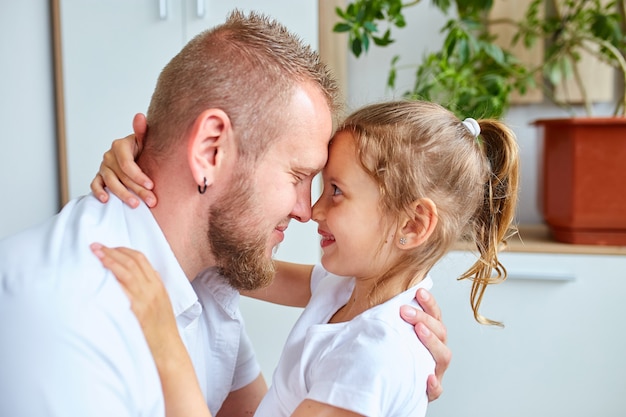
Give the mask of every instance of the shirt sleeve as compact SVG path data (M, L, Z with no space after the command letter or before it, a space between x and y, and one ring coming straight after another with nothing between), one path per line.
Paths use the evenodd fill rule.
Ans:
M258 362L251 342L245 330L245 326L241 326L241 334L236 367L231 391L237 390L244 387L254 381L259 375L261 371L260 366Z

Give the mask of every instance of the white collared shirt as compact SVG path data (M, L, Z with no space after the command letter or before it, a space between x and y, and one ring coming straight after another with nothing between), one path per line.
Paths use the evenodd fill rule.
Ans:
M0 416L163 416L164 408L158 373L140 327L130 308L129 301L115 278L90 251L89 245L96 241L109 246L126 246L142 251L161 276L169 294L182 338L189 351L211 411L215 414L228 393L253 381L259 375L259 368L246 335L237 305L239 294L208 270L194 281L195 291L183 272L156 222L146 206L132 210L113 196L104 206L90 195L72 201L56 216L41 225L0 241Z

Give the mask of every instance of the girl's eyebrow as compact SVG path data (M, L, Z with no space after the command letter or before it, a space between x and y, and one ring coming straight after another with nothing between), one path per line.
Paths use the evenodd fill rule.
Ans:
M338 178L334 176L329 176L331 177L324 177L324 180L334 184L342 186L342 187L345 186L345 183Z

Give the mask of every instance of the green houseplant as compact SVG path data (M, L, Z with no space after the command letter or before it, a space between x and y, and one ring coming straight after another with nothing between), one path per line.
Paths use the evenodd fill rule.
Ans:
M450 19L441 29L445 39L439 50L427 55L416 69L414 88L404 94L409 97L420 98L441 103L461 117L480 115L484 117L501 117L510 105L510 96L513 91L525 91L533 82L532 76L514 55L494 42L494 38L484 23L493 1L478 0L468 1L432 0L432 4ZM336 9L341 21L334 26L334 32L347 32L350 50L357 57L368 50L371 44L385 47L393 43L392 30L406 26L403 10L418 4L420 0L404 3L400 0L355 0L344 9ZM389 87L394 87L401 56L393 57L387 83Z
M532 87L540 88L545 97L575 116L575 108L568 99L566 84L573 82L586 117L569 117L553 120L539 120L535 123L544 132L542 206L543 216L556 240L572 243L626 245L626 195L621 184L626 175L626 121L624 117L626 74L624 20L625 1L577 0L529 0L522 18L492 17L493 1L480 0L432 1L449 19L443 29L444 41L439 51L427 55L416 68L414 88L404 95L440 102L462 117L502 117L509 108L513 94L524 94ZM417 4L419 0L403 3L397 0L357 0L337 12L341 20L333 29L338 32L348 32L351 50L357 56L367 50L371 43L385 47L393 42L391 29L406 25L402 10ZM590 57L616 69L619 75L615 110L611 117L591 118L593 97L589 94L597 77L582 77L578 65ZM542 45L543 53L539 62L527 63L515 54ZM400 57L396 56L391 63L387 85L393 86ZM511 44L505 44L499 36L502 27L513 33ZM603 150L604 141L608 142L609 150ZM598 139L593 135L596 130L600 131Z

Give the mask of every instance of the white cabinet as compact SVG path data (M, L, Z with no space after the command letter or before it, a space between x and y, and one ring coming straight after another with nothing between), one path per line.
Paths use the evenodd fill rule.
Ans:
M453 353L453 360L444 380L444 395L430 406L428 415L432 417L464 416L499 417L556 416L583 417L592 416L626 416L626 338L624 321L626 317L626 256L507 253L501 255L511 277L502 284L487 289L482 310L485 316L505 323L504 329L479 325L473 319L469 305L469 282L455 280L473 261L473 255L466 252L452 252L432 272L435 285L433 291L442 309L449 336L449 345Z
M235 8L261 11L277 19L301 36L304 41L317 46L317 0L299 1L297 9L290 0L266 0L262 2L250 0L61 0L62 47L63 51L65 107L69 185L70 198L89 192L89 183L97 170L103 153L115 138L122 137L130 132L134 113L146 111L159 73L165 64L197 33L224 21L229 11Z

